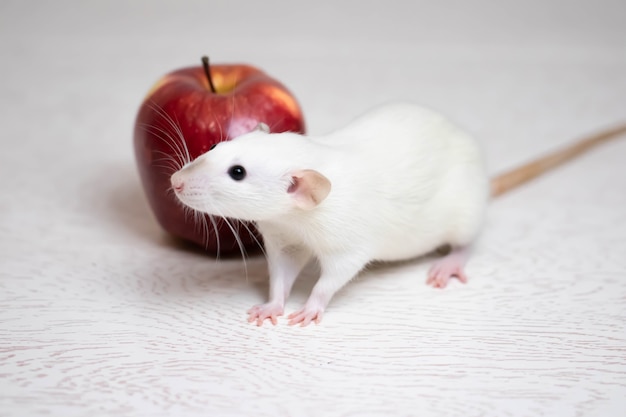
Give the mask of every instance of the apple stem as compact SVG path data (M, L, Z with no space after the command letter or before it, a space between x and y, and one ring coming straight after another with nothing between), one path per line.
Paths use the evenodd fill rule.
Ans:
M208 81L209 86L212 93L216 93L216 90L211 78L210 71L209 60L208 56L202 56L202 61L204 69L205 74Z

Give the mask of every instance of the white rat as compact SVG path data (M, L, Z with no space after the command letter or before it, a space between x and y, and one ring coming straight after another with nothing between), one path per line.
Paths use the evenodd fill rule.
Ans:
M567 149L489 181L479 147L469 135L438 114L415 105L399 103L378 107L341 129L324 136L307 137L292 133L271 134L261 128L221 144L185 166L171 177L172 188L180 201L191 208L208 214L254 222L263 237L270 276L269 301L248 310L249 321L261 325L267 318L275 325L295 280L310 258L316 257L321 267L321 275L303 308L289 316L289 324L308 325L312 320L318 324L332 296L372 261L396 261L414 258L442 247L452 248L449 253L435 262L428 274L427 283L443 289L453 275L465 283L467 278L463 270L467 257L467 248L480 231L490 194L495 196L581 152L593 144L623 132L623 128L583 141Z

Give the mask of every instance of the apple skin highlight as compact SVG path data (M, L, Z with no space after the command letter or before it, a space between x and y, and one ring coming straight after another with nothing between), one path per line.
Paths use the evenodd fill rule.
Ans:
M184 164L207 152L214 144L231 139L254 129L261 123L268 125L272 133L287 132L305 133L304 117L297 101L285 86L255 67L243 64L210 66L210 74L216 91L212 93L203 67L199 66L180 69L167 74L155 83L139 108L134 127L134 145L136 160L142 184L150 206L159 224L171 235L202 247L210 254L222 256L240 254L240 250L233 232L222 219L216 218L217 233L211 220L204 214L192 213L177 201L171 189L170 176ZM232 221L246 250L254 250L258 245L257 241L245 227L237 227L237 222ZM252 225L247 225L253 233L257 233Z

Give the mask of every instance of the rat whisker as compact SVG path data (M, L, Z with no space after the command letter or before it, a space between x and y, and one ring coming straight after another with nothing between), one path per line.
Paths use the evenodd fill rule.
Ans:
M210 242L210 231L207 220L208 215L198 210L191 208L187 206L184 206L185 214L186 218L191 218L196 229L199 230L202 236L202 240L204 243L204 249L208 251ZM219 235L216 229L217 243L217 250L216 259L219 260L220 244L219 239Z
M237 220L246 230L248 233L252 238L263 254L263 255L267 260L267 255L266 253L263 245L259 240L256 233L249 227L248 226L247 222L241 220Z
M142 125L145 129L147 131L153 135L167 145L178 159L177 163L181 168L188 162L185 158L183 151L186 147L182 139L178 140L172 136L170 132L162 128L155 125Z
M186 163L190 163L191 161L192 160L181 128L176 115L176 122L174 125L174 121L171 121L176 132L181 141L182 146L185 152L186 159L185 160Z
M235 98L234 94L232 97L231 95L231 110L230 115L231 120L229 121L229 125L230 127L231 126L235 117L236 105ZM232 133L232 130L229 128L227 134L229 137ZM235 78L233 86L237 84L238 80Z
M218 214L233 234L233 235L238 246L241 254L245 273L246 281L248 278L248 272L247 261L246 259L247 255L244 244L240 237L238 233L229 220L229 219L221 215L221 210L215 205L211 206Z
M285 119L285 117L283 117L279 120L277 120L272 123L268 126L270 132L273 132L278 125L282 123Z
M169 155L165 154L165 157L155 160L152 166L163 169L164 173L170 175L179 170L178 162ZM157 153L159 152L154 152Z
M219 130L219 141L217 142L222 142L226 140L222 126L219 122L216 115L214 114L213 113L213 118L216 125L218 126Z
M216 249L217 254L216 255L216 259L220 260L221 252L221 245L218 225L213 215L207 214L203 217L206 226L207 240L208 245L209 233L209 227L207 222L207 218L208 218L213 228L215 234L216 244L217 248Z
M158 155L162 156L162 158L158 160L167 160L175 163L178 169L182 168L180 165L180 161L172 155L164 151L161 151L155 150L154 153Z
M153 164L153 167L158 168L165 172L175 172L177 169L171 165L165 164Z
M152 126L153 128L158 129L170 139L171 139L178 149L175 151L180 158L181 162L181 167L187 163L191 162L191 157L178 120L174 121L170 115L160 106L153 102L152 102L150 106L167 124L165 128L169 127L174 132L170 132L170 129L164 129L156 126Z

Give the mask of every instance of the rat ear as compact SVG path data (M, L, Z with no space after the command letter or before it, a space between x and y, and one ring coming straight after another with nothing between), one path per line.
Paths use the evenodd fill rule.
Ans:
M288 189L288 193L292 194L296 206L304 210L311 210L320 204L328 195L331 189L331 184L328 179L317 171L308 169L291 172L292 182Z
M260 131L266 133L270 133L270 129L268 125L262 122L259 122L255 128L255 130Z

